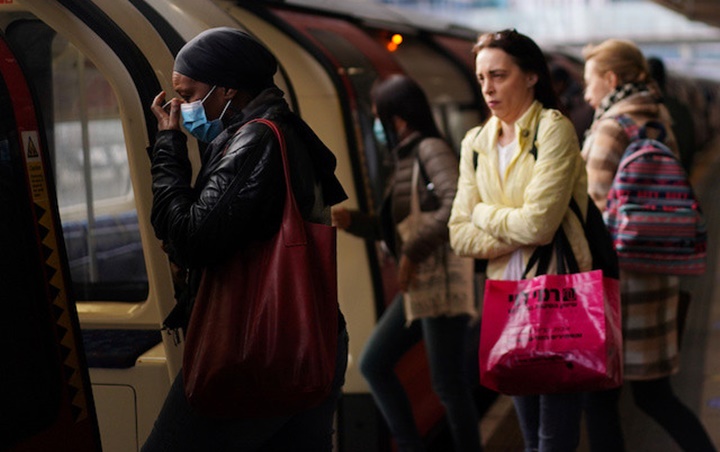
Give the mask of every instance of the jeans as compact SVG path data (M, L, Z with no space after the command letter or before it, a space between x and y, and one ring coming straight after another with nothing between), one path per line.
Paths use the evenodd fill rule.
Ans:
M201 416L190 407L184 393L182 371L175 379L152 431L141 450L143 452L188 452L209 451L218 452L243 451L284 452L288 451L307 452L330 452L332 448L333 417L343 384L347 364L348 342L347 330L343 329L339 334L337 360L332 392L320 405L293 415L273 418L253 419L218 419Z
M581 404L581 393L572 393L570 394L549 394L513 397L514 403L525 442L525 452L574 452L578 448L580 436Z
M360 359L360 370L370 385L374 399L384 417L400 451L423 451L424 446L414 421L411 405L404 389L394 370L396 365L405 353L424 338L429 362L433 388L446 409L446 413L456 451L481 451L478 418L467 376L465 350L469 316L465 315L450 317L425 318L406 326L402 296L400 293L385 311L367 343Z

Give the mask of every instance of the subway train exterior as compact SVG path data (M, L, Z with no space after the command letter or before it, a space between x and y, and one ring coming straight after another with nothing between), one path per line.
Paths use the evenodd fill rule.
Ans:
M349 196L348 207L376 211L389 173L388 152L375 140L369 92L374 80L392 73L405 73L416 79L428 95L440 127L457 152L465 131L488 117L475 77L472 47L478 32L377 5L359 3L346 11L335 2L255 2L220 0L0 0L0 174L2 274L6 314L0 324L0 338L12 349L0 395L0 451L84 451L127 452L139 450L150 431L174 377L181 368L182 339L162 331L162 321L175 304L170 265L150 225L151 179L147 151L158 129L149 105L161 90L172 93L171 77L174 56L183 44L203 30L219 26L237 27L255 36L273 52L281 65L275 79L292 108L301 115L338 157L338 175ZM391 443L358 367L358 357L380 314L395 292L394 266L379 244L338 233L338 281L340 306L348 322L350 348L344 395L338 407L336 449L343 451L391 450ZM398 372L409 393L419 428L429 439L442 433L443 409L433 393L421 343L399 363ZM671 78L669 88L695 106L697 150L713 143L716 131L710 126L720 115L715 83ZM548 51L550 57L581 78L581 65L570 56ZM196 172L202 144L190 139L190 157Z

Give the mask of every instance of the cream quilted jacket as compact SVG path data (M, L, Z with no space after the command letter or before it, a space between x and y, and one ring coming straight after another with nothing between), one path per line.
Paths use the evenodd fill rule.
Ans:
M572 123L556 110L545 109L536 100L515 124L518 146L504 174L499 176L497 142L501 124L498 118L492 117L485 126L471 129L464 138L462 145L458 187L449 222L450 243L457 254L488 260L487 277L500 280L512 252L521 247L525 264L536 246L550 243L558 227L562 224L581 271L590 270L592 260L581 224L569 207L570 197L574 197L584 215L587 208L587 177L577 138ZM539 124L536 142L537 160L531 153L532 141ZM477 170L475 166L473 154L477 154ZM554 273L554 259L550 269Z

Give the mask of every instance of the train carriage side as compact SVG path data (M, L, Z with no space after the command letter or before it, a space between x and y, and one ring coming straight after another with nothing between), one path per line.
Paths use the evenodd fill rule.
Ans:
M16 2L0 4L0 21L3 33L22 68L42 121L41 136L46 137L66 251L75 299L81 318L87 361L93 368L98 358L108 360L101 367L89 371L103 444L116 443L115 450L136 450L140 441L146 436L169 385L168 363L179 357L165 351L158 326L163 314L171 305L172 293L167 259L154 241L147 223L149 200L133 195L149 190L149 165L143 150L154 126L145 120L148 103L161 86L157 75L137 47L117 25L95 5L66 2L36 2L25 4ZM95 355L87 340L100 331L122 333L113 335L112 353L101 357ZM140 343L147 361L140 367L122 351ZM123 13L142 24L142 19L133 8L124 8ZM72 442L56 441L57 450L73 447ZM146 41L163 44L149 33ZM171 61L168 51L159 58Z
M64 235L89 364L103 447L107 451L137 450L149 432L171 382L180 367L181 351L170 336L160 332L161 321L174 304L169 264L149 225L150 189L149 164L145 149L155 133L154 119L147 106L160 89L171 92L172 57L181 44L209 26L237 26L254 34L277 55L282 67L276 79L294 109L299 112L337 154L339 176L351 197L349 205L373 209L381 196L386 152L373 141L368 91L375 78L393 72L407 72L432 91L431 98L442 123L472 123L476 114L471 108L477 97L468 81L451 84L454 91L447 94L437 80L463 80L462 72L442 59L437 50L408 34L408 45L418 56L427 51L435 70L412 67L412 59L386 50L377 32L346 17L279 7L245 8L228 1L156 0L123 3L110 0L87 2L18 2L0 5L0 24L28 71L28 81L37 95L53 162ZM350 451L354 441L383 442L366 416L375 411L365 383L357 370L357 356L394 288L392 265L375 245L339 233L339 281L341 306L349 321L352 348L340 428L363 424L355 433L347 432L342 443ZM440 421L443 412L431 389L421 346L407 357L403 372L424 432L430 432ZM191 159L198 166L198 143L189 140ZM36 53L39 36L47 53Z

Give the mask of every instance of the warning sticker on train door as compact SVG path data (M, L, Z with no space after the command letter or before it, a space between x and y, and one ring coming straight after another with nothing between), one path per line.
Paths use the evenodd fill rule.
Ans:
M26 161L26 165L28 173L28 179L30 186L32 197L35 202L47 200L47 191L45 173L40 153L38 147L39 143L37 130L31 131L22 131L22 137L23 153Z
M67 257L61 245L62 230L53 182L49 166L49 155L43 129L38 126L39 115L27 79L18 61L0 33L0 111L7 120L3 122L4 130L16 129L5 150L0 143L0 207L15 214L1 224L6 234L0 234L0 268L8 269L10 284L3 284L1 295L4 310L10 309L12 328L0 328L0 344L14 344L9 359L9 377L3 373L0 413L0 450L18 451L97 452L102 449L88 372L83 356L79 321L74 301L68 294L71 281ZM31 365L26 364L28 359L35 360Z

